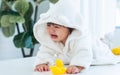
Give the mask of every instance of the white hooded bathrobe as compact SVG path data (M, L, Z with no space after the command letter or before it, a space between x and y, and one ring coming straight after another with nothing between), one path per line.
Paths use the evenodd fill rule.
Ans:
M107 64L114 64L117 62L114 55L111 52L107 46L98 39L92 39L88 30L88 26L86 25L85 24L84 19L80 14L79 9L78 11L74 5L71 1L67 0L59 0L59 2L57 3L46 12L48 13L45 13L40 16L40 20L34 25L34 34L35 38L39 41L41 45L38 52L35 63L35 65L46 63L49 64L54 64L55 62L55 56L56 54L58 59L59 58L63 60L64 64L74 65L78 66L82 66L86 68L86 69L89 68L90 65ZM70 35L68 37L65 44L64 46L61 42L56 42L52 41L48 33L47 34L46 25L47 22L51 22L65 26L70 28L74 28L74 29ZM66 5L65 2L65 1L68 1Z

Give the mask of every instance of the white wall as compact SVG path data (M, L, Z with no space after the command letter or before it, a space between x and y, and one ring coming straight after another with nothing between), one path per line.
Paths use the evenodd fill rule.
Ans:
M24 57L22 55L21 49L20 48L16 48L13 43L13 36L8 38L3 35L1 31L1 27L0 29L0 60L4 60L11 59L20 58ZM48 3L50 2L47 1L45 1L39 5L38 13L37 20L39 19L39 15L42 13L47 11L49 7ZM38 50L39 45L36 45L35 48L33 55L34 56L35 56ZM14 33L17 34L17 31ZM29 51L27 53L30 51L28 50L25 51Z
M13 37L7 38L4 36L3 35L1 31L1 28L0 30L0 60L2 60L12 58L17 58L22 57L22 55L20 49L15 48L14 44L13 43L13 39L12 41Z

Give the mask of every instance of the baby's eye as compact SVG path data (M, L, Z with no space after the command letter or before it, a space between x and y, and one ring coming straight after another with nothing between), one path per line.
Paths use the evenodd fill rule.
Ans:
M47 23L47 25L49 28L52 24L51 23Z
M46 25L49 27L52 25L48 24Z
M60 26L53 26L56 28L60 28Z
M55 29L56 28L59 28L63 26L56 24L54 24Z

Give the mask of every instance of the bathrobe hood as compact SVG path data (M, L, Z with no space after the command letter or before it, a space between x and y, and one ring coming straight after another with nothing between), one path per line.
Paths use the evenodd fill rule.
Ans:
M51 46L52 41L50 41L50 39L46 30L46 24L47 22L51 22L62 25L66 27L77 29L74 31L76 33L74 34L75 36L70 39L74 38L78 38L82 36L79 36L86 32L86 30L88 26L85 26L82 15L80 13L79 9L77 9L71 0L59 0L55 5L50 8L49 9L47 12L48 13L44 13L40 15L40 18L36 24L35 23L34 29L34 33L35 37L40 43L45 44L50 44Z

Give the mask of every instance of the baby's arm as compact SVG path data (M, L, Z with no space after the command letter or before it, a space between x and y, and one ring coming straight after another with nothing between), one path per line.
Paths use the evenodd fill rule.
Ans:
M42 72L45 71L49 71L49 67L48 64L53 64L54 62L54 50L52 50L45 46L41 46L39 51L38 51L35 63L35 67L34 71L38 71Z

